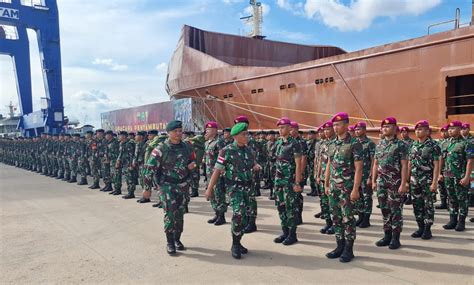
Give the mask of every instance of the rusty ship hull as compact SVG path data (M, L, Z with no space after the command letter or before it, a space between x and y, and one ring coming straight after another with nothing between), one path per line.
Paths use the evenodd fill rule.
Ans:
M377 128L380 120L388 116L395 116L402 124L411 125L421 119L427 119L435 128L453 119L474 123L474 26L462 28L353 52L346 52L339 47L301 45L204 31L190 26L184 26L176 49L169 63L166 87L171 98L191 97L200 99L207 116L224 127L231 126L234 117L244 114L250 118L252 129L274 128L276 119L285 116L297 121L306 128L317 127L329 119L336 112L344 111L350 114L352 122L364 120L372 127Z

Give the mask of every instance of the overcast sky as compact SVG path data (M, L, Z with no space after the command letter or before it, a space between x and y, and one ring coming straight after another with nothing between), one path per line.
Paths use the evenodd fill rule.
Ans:
M248 1L236 0L177 0L173 1L155 0L58 0L60 19L65 115L84 123L100 126L100 113L118 108L135 106L168 100L164 86L168 61L176 45L182 25L186 24L207 30L235 34L250 30L238 18L248 14ZM336 45L348 51L352 51L425 35L429 24L454 18L455 7L461 8L462 22L470 22L471 0L301 0L297 1L281 0L264 0L264 34L269 39L299 43ZM9 101L18 106L16 85L11 58L0 55L0 113L6 114ZM35 35L30 32L34 102L35 111L40 108L39 98L45 97ZM446 25L439 31L451 27Z

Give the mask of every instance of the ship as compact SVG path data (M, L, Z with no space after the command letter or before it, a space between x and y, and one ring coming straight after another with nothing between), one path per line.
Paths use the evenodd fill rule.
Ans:
M234 117L245 114L249 119L251 129L271 129L276 127L276 120L284 116L296 121L304 128L316 128L328 120L337 112L348 112L352 122L365 121L373 132L380 127L380 121L389 116L396 117L400 125L413 127L419 119L427 119L436 131L441 126L450 121L474 122L474 20L462 27L457 19L455 29L351 52L335 46L306 45L269 40L259 36L252 37L207 31L187 25L183 26L179 40L168 66L166 89L171 99L192 98L203 106L207 117L225 127L232 126Z

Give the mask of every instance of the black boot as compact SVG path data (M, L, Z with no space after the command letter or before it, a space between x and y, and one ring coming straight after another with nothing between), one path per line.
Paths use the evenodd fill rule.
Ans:
M70 175L64 175L63 179L61 180L64 181L69 181L70 179Z
M241 253L240 246L241 248L240 241L241 238L242 237L233 235L232 237L233 239L231 250L232 257L236 259L240 259L241 257Z
M406 200L405 201L405 205L412 205L413 201L412 203L412 198L410 194L407 194Z
M364 214L364 217L362 221L359 226L361 228L367 228L371 226L370 221L370 216L372 215L368 214Z
M313 216L316 218L321 218L322 214L322 212L320 212L316 214Z
M222 213L218 215L218 217L215 222L214 225L218 226L221 225L226 224L225 215L226 214Z
M431 228L431 224L425 224L423 233L421 237L424 240L428 240L432 238Z
M62 179L65 177L63 176L65 175L61 174L57 176L56 179Z
M175 255L176 253L176 248L175 244L174 235L173 233L168 233L166 234L167 242L167 253L170 255Z
M289 234L286 239L281 243L284 245L291 245L297 242L298 242L296 231L296 227L294 227L290 229Z
M207 222L210 224L212 224L216 222L218 218L218 214L216 211L214 217L208 220Z
M285 227L283 227L282 230L283 231L282 235L281 235L274 239L274 242L277 243L281 243L288 237L289 233L289 228Z
M393 232L392 235L392 239L389 245L389 249L395 250L396 249L400 248L401 244L400 243L400 233L398 232Z
M135 198L134 192L129 191L126 195L122 196L123 199L131 199Z
M365 214L363 213L359 213L358 216L358 218L356 222L356 226L360 226L360 225L362 222L364 218Z
M255 218L250 218L248 223L244 230L244 233L251 233L257 231L256 223L255 222Z
M148 198L144 198L142 197L141 199L137 200L137 203L148 203L152 201Z
M442 199L441 200L441 204L437 206L435 206L435 209L447 209L447 200L448 199L444 198Z
M321 233L326 234L328 230L332 227L333 224L331 219L327 219L326 221L326 225L320 230Z
M457 215L450 215L450 220L447 224L442 227L447 230L455 229L457 225Z
M470 218L470 222L473 223L474 223L474 218Z
M337 247L332 251L326 254L326 257L330 259L332 259L339 258L341 255L344 249L345 245L345 239L339 239L341 240L336 240L337 244Z
M311 186L311 191L308 193L305 194L308 196L317 196L315 195L316 189L312 187Z
M107 183L107 184L103 192L109 192L113 191L112 183Z
M275 200L275 197L273 192L273 188L270 187L270 191L269 200Z
M465 230L465 221L466 217L464 216L459 216L459 220L455 228L455 232L456 231L460 232Z
M326 234L331 235L335 234L335 232L334 225L330 227L326 232Z
M181 251L185 250L185 248L181 241L180 242L181 233L175 233L174 238L176 250Z
M341 263L342 262L345 263L349 262L354 258L353 249L354 240L346 240L345 244L344 249L339 259Z
M121 195L122 193L121 189L115 189L115 190L109 193L109 195Z
M85 177L81 177L81 180L76 184L79 185L87 185L87 179Z
M161 202L160 202L153 204L152 207L161 208L163 207Z
M100 189L99 183L93 183L92 185L87 188L91 189Z
M377 245L375 246L381 247L388 246L390 243L392 239L392 231L390 230L384 232L384 237L375 243Z
M415 231L415 232L411 234L411 237L415 238L419 238L423 235L425 227L425 226L424 222L420 221L417 222L418 226L418 230Z
M191 193L190 197L195 198L193 197L198 197L199 196L198 189L192 189L192 193Z
M73 183L77 182L77 180L76 176L71 176L70 181L69 179L68 183Z

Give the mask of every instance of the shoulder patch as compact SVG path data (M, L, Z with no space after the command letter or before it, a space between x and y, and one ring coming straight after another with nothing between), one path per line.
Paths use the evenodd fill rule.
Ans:
M154 148L151 154L153 157L161 156L162 153L161 152L158 148Z

